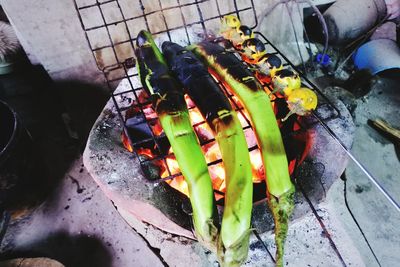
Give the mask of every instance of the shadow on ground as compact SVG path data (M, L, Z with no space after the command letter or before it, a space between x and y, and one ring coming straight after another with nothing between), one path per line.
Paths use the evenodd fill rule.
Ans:
M21 248L18 250L12 252L12 254L4 255L0 256L1 261L2 260L17 258L46 257L54 259L65 265L67 267L86 267L90 266L103 267L107 267L111 266L112 257L106 247L102 243L102 242L94 237L87 236L85 235L71 236L64 232L59 232L47 237L45 239L29 245L29 248Z
M108 98L108 94L103 88L75 81L53 82L44 69L40 66L32 66L27 64L22 70L6 75L0 76L0 99L9 104L17 113L23 125L29 132L32 138L31 145L22 152L29 155L29 169L17 188L12 193L13 197L1 208L11 210L20 217L45 200L59 183L74 160L78 158L83 151L89 131ZM70 134L69 128L77 132L77 137Z

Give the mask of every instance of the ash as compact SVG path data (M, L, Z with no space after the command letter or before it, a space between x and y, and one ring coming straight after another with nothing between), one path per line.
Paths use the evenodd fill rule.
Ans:
M167 184L148 180L144 177L137 158L123 148L121 141L122 126L119 120L116 108L110 100L94 125L84 155L85 165L100 187L114 203L120 213L136 231L144 237L152 247L160 249L160 255L166 263L173 266L186 260L187 264L199 266L208 266L216 263L215 254L205 250L196 242L191 229L191 219L187 211L187 198L180 198ZM324 201L330 187L336 182L347 166L348 160L346 154L331 136L311 117L306 123L314 136L314 144L308 156L295 175L296 184L303 189L303 194L299 189L296 196L296 207L289 230L289 235L287 239L286 258L288 265L298 266L299 260L305 261L312 266L325 265L329 262L338 265L338 259L321 229L304 196L307 196L331 231L337 237L342 247L347 247L342 256L348 261L357 266L361 261L349 238L340 225L331 219L328 208L324 208ZM320 117L327 118L326 123L336 134L347 147L351 147L354 125L350 114L343 103L338 100L333 100L340 114L331 116L334 111L323 105L317 112ZM274 256L273 226L272 219L265 202L254 206L252 224ZM141 88L137 75L121 81L114 94L126 92L115 97L119 107L129 107L136 98L130 88ZM247 266L263 266L272 260L259 240L253 236L251 240L251 249ZM136 75L136 69L129 69L129 75ZM180 251L180 256L176 258L176 251ZM306 257L313 251L313 257ZM158 39L158 44L163 41Z

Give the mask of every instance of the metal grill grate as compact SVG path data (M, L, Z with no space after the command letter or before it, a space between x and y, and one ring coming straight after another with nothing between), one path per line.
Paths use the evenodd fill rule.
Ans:
M130 90L111 94L120 117L126 128L124 113L132 105L122 106L115 97L139 99L138 95L143 88L133 83L132 79L137 77L137 73L132 70L135 63L134 54L136 37L141 25L153 34L155 39L159 38L178 42L184 45L192 44L198 37L191 34L193 27L198 26L203 33L202 38L209 35L207 24L219 25L221 16L235 14L254 30L257 26L257 15L253 0L239 1L233 1L233 10L227 9L222 0L210 0L188 1L181 0L171 1L151 1L155 6L146 5L149 1L108 0L108 1L75 0L75 5L90 48L99 69L103 72L111 92L115 89L118 84L124 79L128 81ZM156 145L160 156L150 159L140 157L142 163L163 160L169 175L160 180L165 181L181 175L180 173L172 173L166 162L166 157L171 156L163 153L157 144L163 136L157 136L152 132L151 138L138 141L130 140L132 145L136 147L152 140ZM301 74L303 83L317 92L320 100L319 109L327 105L332 112L329 116L321 119L326 120L336 118L340 113L319 90L316 86L309 81L305 76ZM284 66L289 67L301 73L274 45L270 43L262 33L256 33L260 39L264 41L268 52L277 55L282 59ZM251 129L249 120L239 106L235 102L231 101L235 109L246 121L245 130ZM181 17L181 24L169 22L170 13ZM136 105L144 115L143 108L151 103L146 101ZM210 162L208 166L218 164L222 160ZM212 143L214 139L206 140L202 145ZM232 96L221 86L223 90L232 101ZM251 151L257 149L257 146L248 148ZM162 24L156 27L151 25L155 23ZM190 13L192 18L188 18L186 11ZM303 125L303 131L310 125ZM155 123L149 119L148 124ZM203 121L193 126L199 126ZM104 58L107 53L108 57Z
M209 37L209 28L219 24L222 16L235 13L243 23L254 29L258 26L257 13L253 0L233 0L230 5L226 5L226 1L220 0L171 0L167 1L117 0L74 0L76 10L93 56L100 71L102 71L106 80L119 116L127 133L126 121L123 114L133 105L123 106L117 101L117 97L138 100L141 87L132 82L138 75L134 69L135 60L134 55L136 36L141 29L145 29L152 33L155 39L174 41L184 46L195 42L200 38ZM299 131L304 131L314 123L334 119L340 116L340 112L302 72L291 63L263 34L256 32L257 36L265 43L268 52L278 55L283 61L284 65L293 69L300 74L304 85L315 90L319 98L319 104L315 114L318 119L308 124L297 121L302 127ZM182 174L178 173L171 173L166 162L166 158L171 155L162 152L158 145L159 157L151 159L139 157L142 165L154 161L163 161L168 171L168 176L161 179L157 182L173 179ZM221 85L222 89L230 99L234 109L247 121L244 130L252 130L249 120L244 113L241 107L232 100L232 95ZM151 138L135 142L131 142L133 146L138 146L142 143L150 141L157 145L159 140L163 136L156 136L153 131ZM121 92L113 92L117 85L124 80L129 84L129 90ZM135 105L145 118L143 108L150 104L149 100ZM329 233L325 233L336 253L341 258L340 254L330 237ZM330 110L329 114L324 117L319 115L319 109ZM201 37L193 34L193 29L200 29L202 33ZM328 232L315 211L315 215L319 220L324 232ZM220 163L221 159L208 163L209 166ZM180 23L170 20L171 16L179 18ZM202 143L204 145L215 141L213 138ZM256 150L257 146L249 147L249 151ZM202 121L193 126L195 127L206 122ZM147 120L150 125L153 120ZM285 135L296 134L292 132ZM315 210L310 202L313 212ZM150 1L154 5L149 5Z

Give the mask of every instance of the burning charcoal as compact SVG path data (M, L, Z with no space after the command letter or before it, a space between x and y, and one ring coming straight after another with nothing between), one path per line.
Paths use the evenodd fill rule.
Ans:
M288 220L294 208L294 196L295 188L291 181L289 172L287 168L288 164L280 130L276 120L276 117L269 98L261 84L256 80L251 71L242 64L241 61L231 54L225 52L223 48L217 44L206 42L202 42L192 48L195 53L199 57L217 74L217 78L227 85L230 91L239 98L243 104L246 111L251 119L252 127L254 129L261 152L262 158L267 179L268 196L268 202L270 209L273 214L275 223L275 233L277 249L276 253L277 263L277 267L283 265L283 253L284 243L286 239Z
M252 147L257 145L256 137L255 136L254 131L251 130L253 129L247 129L244 131L246 139L248 146L248 147Z
M202 143L206 142L214 138L214 136L212 134L211 130L208 130L205 126L207 125L203 124L195 128L195 130L201 144Z
M160 151L163 154L167 153L170 146L169 142L165 135L163 134L154 139L152 138L153 134L148 122L147 122L145 117L141 114L137 114L127 119L126 124L128 131L129 136L133 143L133 147L138 148L148 148L156 151L156 153ZM159 151L154 149L157 144ZM156 143L153 141L156 140Z
M169 141L166 135L164 134L163 133L160 137L156 138L156 144L162 155L163 155L167 154L171 146Z
M156 164L152 161L149 161L145 159L141 164L144 175L147 179L152 181L160 178L161 168L161 167ZM139 157L146 157L147 159L147 156L143 155L139 155Z
M152 133L150 128L146 121L145 117L141 114L138 114L126 120L126 126L128 127L128 131L132 141L135 143L138 141L141 141L152 137Z

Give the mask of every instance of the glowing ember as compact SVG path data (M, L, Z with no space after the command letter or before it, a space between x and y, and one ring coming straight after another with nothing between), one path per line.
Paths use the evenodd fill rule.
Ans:
M139 148L138 150L137 148L137 152L140 156L141 155L147 156L150 159L154 158L154 154L153 153L151 150L152 149L144 148Z
M188 186L182 175L180 176L173 178L175 179L167 180L167 183L172 187L179 191L187 196L189 196Z
M197 124L204 121L204 120L200 112L197 108L194 108L189 111L190 118L192 122L192 124Z
M253 181L255 183L259 183L265 180L265 176L264 169L262 161L261 154L259 149L257 149L250 152L250 157L252 165Z
M171 155L170 155L166 157L166 161L169 169L171 173L170 175L167 169L165 169L161 175L161 178L165 178L171 175L175 175L179 173L180 173L180 169L178 164L175 158L175 156ZM170 153L173 153L172 149L170 149Z
M187 95L185 95L185 100L189 109L189 114L196 133L202 146L206 161L209 165L209 172L212 179L213 188L217 191L215 195L217 200L222 198L221 192L224 193L226 189L225 178L225 171L223 163L221 160L221 154L218 145L215 141L211 130L198 109ZM161 169L160 178L166 178L170 176L175 176L174 178L165 180L169 185L179 191L188 196L188 186L184 178L180 173L180 169L178 163L174 157L172 148L170 148L168 154L165 158L166 166L161 159L156 163ZM265 179L265 175L260 151L257 147L255 134L251 128L247 128L244 132L249 148L254 148L249 153L252 166L253 180L254 183L262 183ZM142 108L146 118L149 122L153 134L158 137L162 132L162 128L154 110L149 105ZM156 158L153 150L146 148L141 148L136 151L139 155L143 155L150 159ZM249 126L246 120L249 116L244 109L237 113L240 121L243 127ZM123 144L131 153L133 150L126 135L123 132L122 137ZM139 113L140 109L136 108L127 112L127 116L132 116ZM289 165L289 171L292 173L296 164L296 160L292 160ZM232 97L231 101L234 102L237 106L241 107L240 103L236 97ZM302 157L304 159L304 152Z
M124 130L121 135L121 139L124 147L130 152L133 152L134 151L126 134Z

